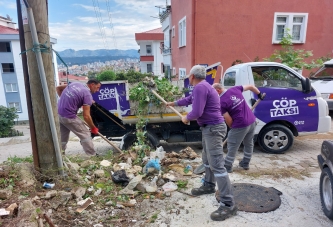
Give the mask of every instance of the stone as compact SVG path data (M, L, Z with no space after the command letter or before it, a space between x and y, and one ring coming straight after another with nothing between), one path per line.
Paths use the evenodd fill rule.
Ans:
M91 166L89 165L93 165L96 163L94 161L90 160L86 160L81 163L81 168L85 168Z
M105 176L104 170L96 170L95 169L94 174L97 178L101 178Z
M5 200L9 199L12 194L12 190L10 189L2 189L4 190L0 190L0 199Z
M21 202L18 209L18 220L20 220L20 222L15 226L33 227L37 227L39 226L37 220L38 215L36 211L36 207L33 205L31 200L25 200Z
M21 188L24 188L32 186L36 184L36 180L33 171L33 165L29 163L19 163L18 165L17 163L15 167L18 169L19 174L21 178L21 182L20 180L19 185Z
M79 198L81 200L84 195L86 192L86 188L80 187L78 188L77 188L74 194L75 198Z
M50 192L49 190L43 198L46 199L50 199L56 196L57 195L57 191L55 190L51 190Z
M72 163L67 163L67 164L70 170L71 169L77 171L80 169L80 165L76 163L74 163L70 162Z

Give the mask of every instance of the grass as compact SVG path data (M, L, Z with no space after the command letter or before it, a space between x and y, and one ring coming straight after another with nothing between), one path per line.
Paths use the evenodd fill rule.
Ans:
M178 187L178 189L183 189L187 187L188 181L187 180L183 181L184 180L180 180L176 182L176 183Z
M244 171L246 170L239 171L240 174L245 175L256 178L258 178L264 175L269 176L271 176L276 179L285 178L294 178L302 180L305 178L303 177L309 177L311 176L310 172L306 169L302 170L300 170L293 168L286 168L282 169L266 169L258 171Z
M152 217L151 217L149 222L152 223L154 223L158 217L159 212L154 214L153 213Z
M6 162L6 163L11 164L11 163L14 164L26 162L31 163L33 162L33 158L31 154L31 156L23 157L24 158L20 157L17 157L16 155L13 157L9 157Z

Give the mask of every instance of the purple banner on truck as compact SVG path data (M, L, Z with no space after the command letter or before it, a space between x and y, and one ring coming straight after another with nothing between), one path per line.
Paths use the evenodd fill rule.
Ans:
M277 87L273 88L264 87L260 87L259 89L261 93L266 93L265 99L261 101L257 108L255 108L254 113L257 118L265 123L277 121L287 121L293 124L296 128L298 132L304 132L317 131L318 127L318 120L313 119L318 119L319 115L318 108L318 103L316 99L310 97L316 97L315 91L313 91L308 94L306 94L301 91L295 89L289 88L279 88Z
M127 96L126 89L126 82L119 81L121 82L117 83L102 83L100 90L92 95L95 102L99 104L105 108L109 111L114 114L118 113L116 114L123 116L128 116L130 113L130 104Z
M206 68L206 81L212 85L216 76L217 68L219 64L214 64L212 67ZM184 88L188 90L189 91L185 93L185 96L189 96L192 92L193 88L194 87L189 84L189 80L187 77L184 81ZM206 67L208 66L205 64L199 64L202 65Z

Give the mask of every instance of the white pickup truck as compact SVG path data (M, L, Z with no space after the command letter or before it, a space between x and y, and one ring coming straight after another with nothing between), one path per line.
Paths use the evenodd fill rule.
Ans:
M312 76L310 78L312 86L320 93L321 93L322 97L327 101L329 110L333 111L333 58L329 61L325 62L323 66Z
M233 66L227 69L221 79L221 83L227 88L233 86L251 84L256 85L262 93L266 93L265 99L255 108L254 113L257 119L257 126L255 132L255 139L259 144L263 150L269 153L283 153L292 146L295 136L307 135L328 132L331 126L331 119L329 115L328 107L327 103L316 89L313 88L309 79L304 77L294 70L287 66L279 63L271 62L251 62ZM246 100L250 106L255 102L256 95L249 90L243 93Z

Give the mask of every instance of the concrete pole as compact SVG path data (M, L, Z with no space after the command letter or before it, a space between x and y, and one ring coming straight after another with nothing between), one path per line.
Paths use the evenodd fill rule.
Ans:
M27 55L28 65L30 80L31 96L36 133L40 170L44 173L51 174L55 174L59 171L62 176L63 174L62 163L60 151L59 134L59 124L57 112L56 95L53 72L51 50L48 52L40 52L40 49L37 47L35 52L29 50L34 47L34 44L46 44L47 47L50 47L50 39L48 25L47 9L45 0L23 0L29 7L23 21L26 49L28 50Z

